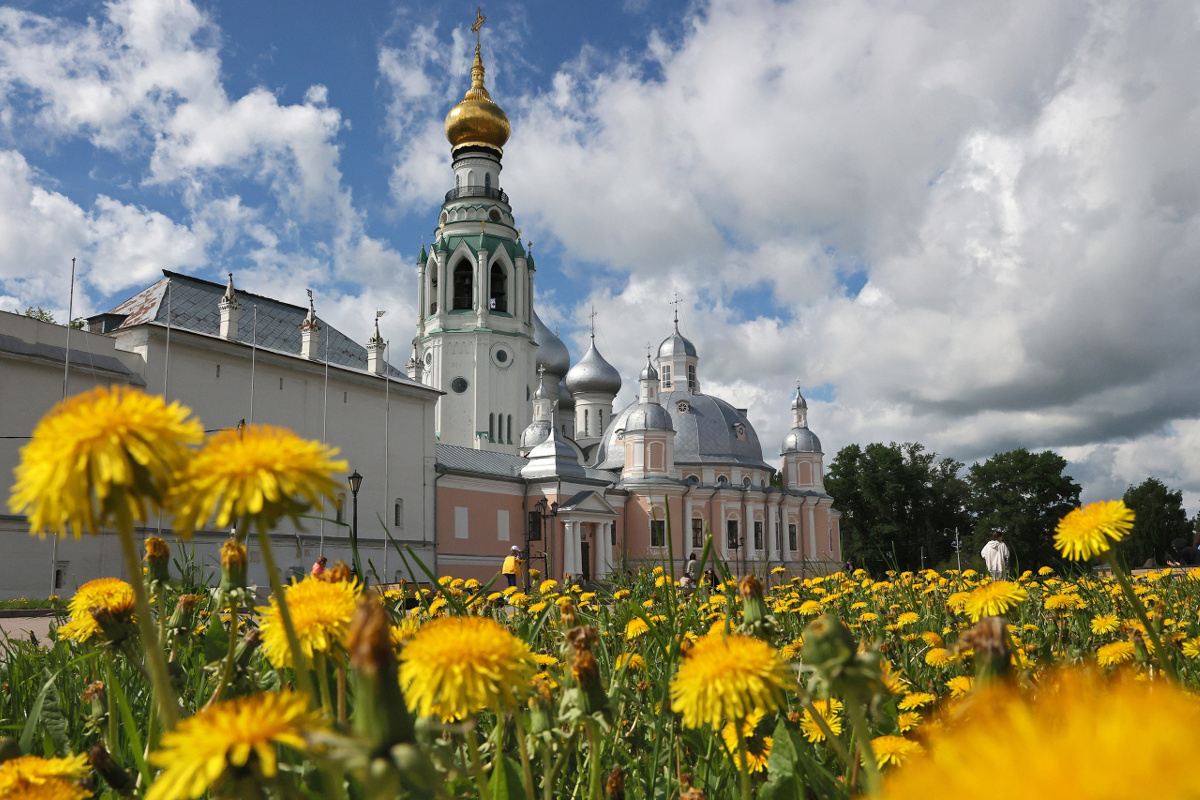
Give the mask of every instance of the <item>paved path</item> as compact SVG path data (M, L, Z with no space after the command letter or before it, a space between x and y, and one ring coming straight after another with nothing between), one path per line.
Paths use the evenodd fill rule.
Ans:
M45 640L51 625L56 618L52 616L38 616L36 617L18 617L0 618L0 631L12 638L23 638L28 639L31 631L41 640Z

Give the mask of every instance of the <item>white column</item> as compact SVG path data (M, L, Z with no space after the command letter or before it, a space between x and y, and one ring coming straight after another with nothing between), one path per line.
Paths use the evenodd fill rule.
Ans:
M579 573L579 541L578 524L574 522L566 522L564 526L564 563L563 567L564 577L568 573L573 576Z
M779 554L777 551L776 536L781 534L781 528L779 521L778 513L771 514L770 506L765 499L763 506L764 526L765 530L764 533L767 538L767 556L768 562L767 566L770 567L771 562L779 559Z
M810 557L816 559L819 555L817 547L815 526L814 509L811 503L806 502L805 507L807 514L807 526L809 538L809 543Z
M596 578L601 579L607 576L611 568L611 550L609 529L610 523L597 523L596 544L597 553L596 566Z

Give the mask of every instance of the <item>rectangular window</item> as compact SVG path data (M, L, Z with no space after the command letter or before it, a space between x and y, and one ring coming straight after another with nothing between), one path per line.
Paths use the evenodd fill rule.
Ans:
M757 519L754 523L754 549L758 550L762 550L764 546L764 535L763 522Z
M794 552L798 550L798 540L797 525L794 523L789 523L788 528L788 543L789 551Z
M216 378L219 379L220 377L221 369L221 365L217 363L216 368Z
M454 508L455 514L455 538L468 539L468 508L459 506Z
M731 519L727 521L727 548L731 549L735 549L739 547L739 528L737 519Z
M670 388L671 384L671 365L664 365L662 368L662 380L665 388Z
M501 509L497 511L497 535L498 541L502 541L506 542L510 540L509 525L509 511Z
M527 531L527 541L541 541L541 519L539 514L535 511L528 512Z
M616 543L615 523L609 523L610 543L611 546L616 546L617 542Z
M703 547L704 543L704 533L703 529L704 523L703 519L697 518L692 520L692 547Z
M650 545L653 547L661 547L665 546L665 521L661 520L652 520L650 523Z
M695 365L688 365L687 370L687 376L688 390L694 392L696 389L696 369Z

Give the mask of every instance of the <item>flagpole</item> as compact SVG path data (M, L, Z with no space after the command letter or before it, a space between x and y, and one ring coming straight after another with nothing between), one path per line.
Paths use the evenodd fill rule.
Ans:
M384 458L384 488L385 500L384 505L385 515L391 501L389 474L390 409L390 367L387 359L390 354L390 339L385 343L384 354L385 400L385 435ZM384 549L384 571L385 583L390 583L388 568L389 543L385 534ZM395 521L395 510L393 506L393 528Z
M253 305L252 338L252 353L251 376L250 399L250 413L249 418L250 426L254 424L255 379L256 357L256 335L257 313L257 305Z
M322 443L326 445L328 398L329 364L329 327L327 323L325 327L326 331L325 354L325 372L322 429ZM325 502L322 498L322 508L320 536L320 542L319 555L324 556L325 522L324 516L325 510Z
M63 401L68 397L69 385L70 353L70 335L73 317L73 290L76 266L76 258L72 257L72 262L69 294L68 315L66 330L63 387ZM54 595L57 588L57 571L58 535L53 533L52 552L52 567L51 571L50 596Z

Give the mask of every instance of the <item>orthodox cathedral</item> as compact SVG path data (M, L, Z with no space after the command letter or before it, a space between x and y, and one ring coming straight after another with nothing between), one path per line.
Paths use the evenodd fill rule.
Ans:
M826 571L841 563L839 517L823 487L821 443L808 427L806 402L798 387L792 403L793 427L781 445L782 481L775 481L747 412L702 391L699 351L675 326L637 376L638 398L623 409L613 408L623 378L596 348L594 326L588 351L573 365L567 347L540 319L534 306L535 261L520 239L512 206L501 182L503 148L510 135L510 121L485 88L485 70L477 44L468 92L446 117L445 132L451 148L454 185L446 194L431 247L421 249L417 264L419 313L407 377L442 392L436 410L438 565L445 574L494 573L498 557L514 543L542 566L544 574L602 577L610 571L671 558L680 563L712 534L717 552L739 572L775 568ZM513 516L523 521L519 538L508 527Z
M484 65L477 45L469 90L444 120L454 169L431 246L422 245L416 266L418 311L410 358L403 372L393 366L377 321L369 341L358 343L319 317L313 296L301 307L234 287L172 272L78 330L0 312L0 474L13 475L21 445L40 418L64 396L100 385L125 385L180 401L214 431L249 424L277 424L337 447L349 465L348 490L300 524L285 523L271 534L281 562L293 574L304 574L317 555L348 560L351 525L367 565L383 580L425 578L392 550L399 541L438 574L489 580L514 547L546 577L600 579L614 571L670 562L677 576L689 552L699 553L711 535L716 553L739 574L782 567L793 573L834 571L841 563L839 516L823 486L821 442L808 426L807 405L798 387L791 405L793 426L780 446L781 474L768 464L747 412L704 392L700 354L675 323L637 376L637 398L622 409L614 407L624 379L592 342L575 364L565 344L539 319L534 306L535 260L522 240L500 175L510 122L486 90ZM117 537L109 534L47 544L31 537L24 517L0 514L0 536L17 568L0 596L34 596L122 570ZM192 537L197 562L215 567L228 530L207 530ZM266 585L263 561L250 549L251 581ZM169 535L169 519L141 532Z

